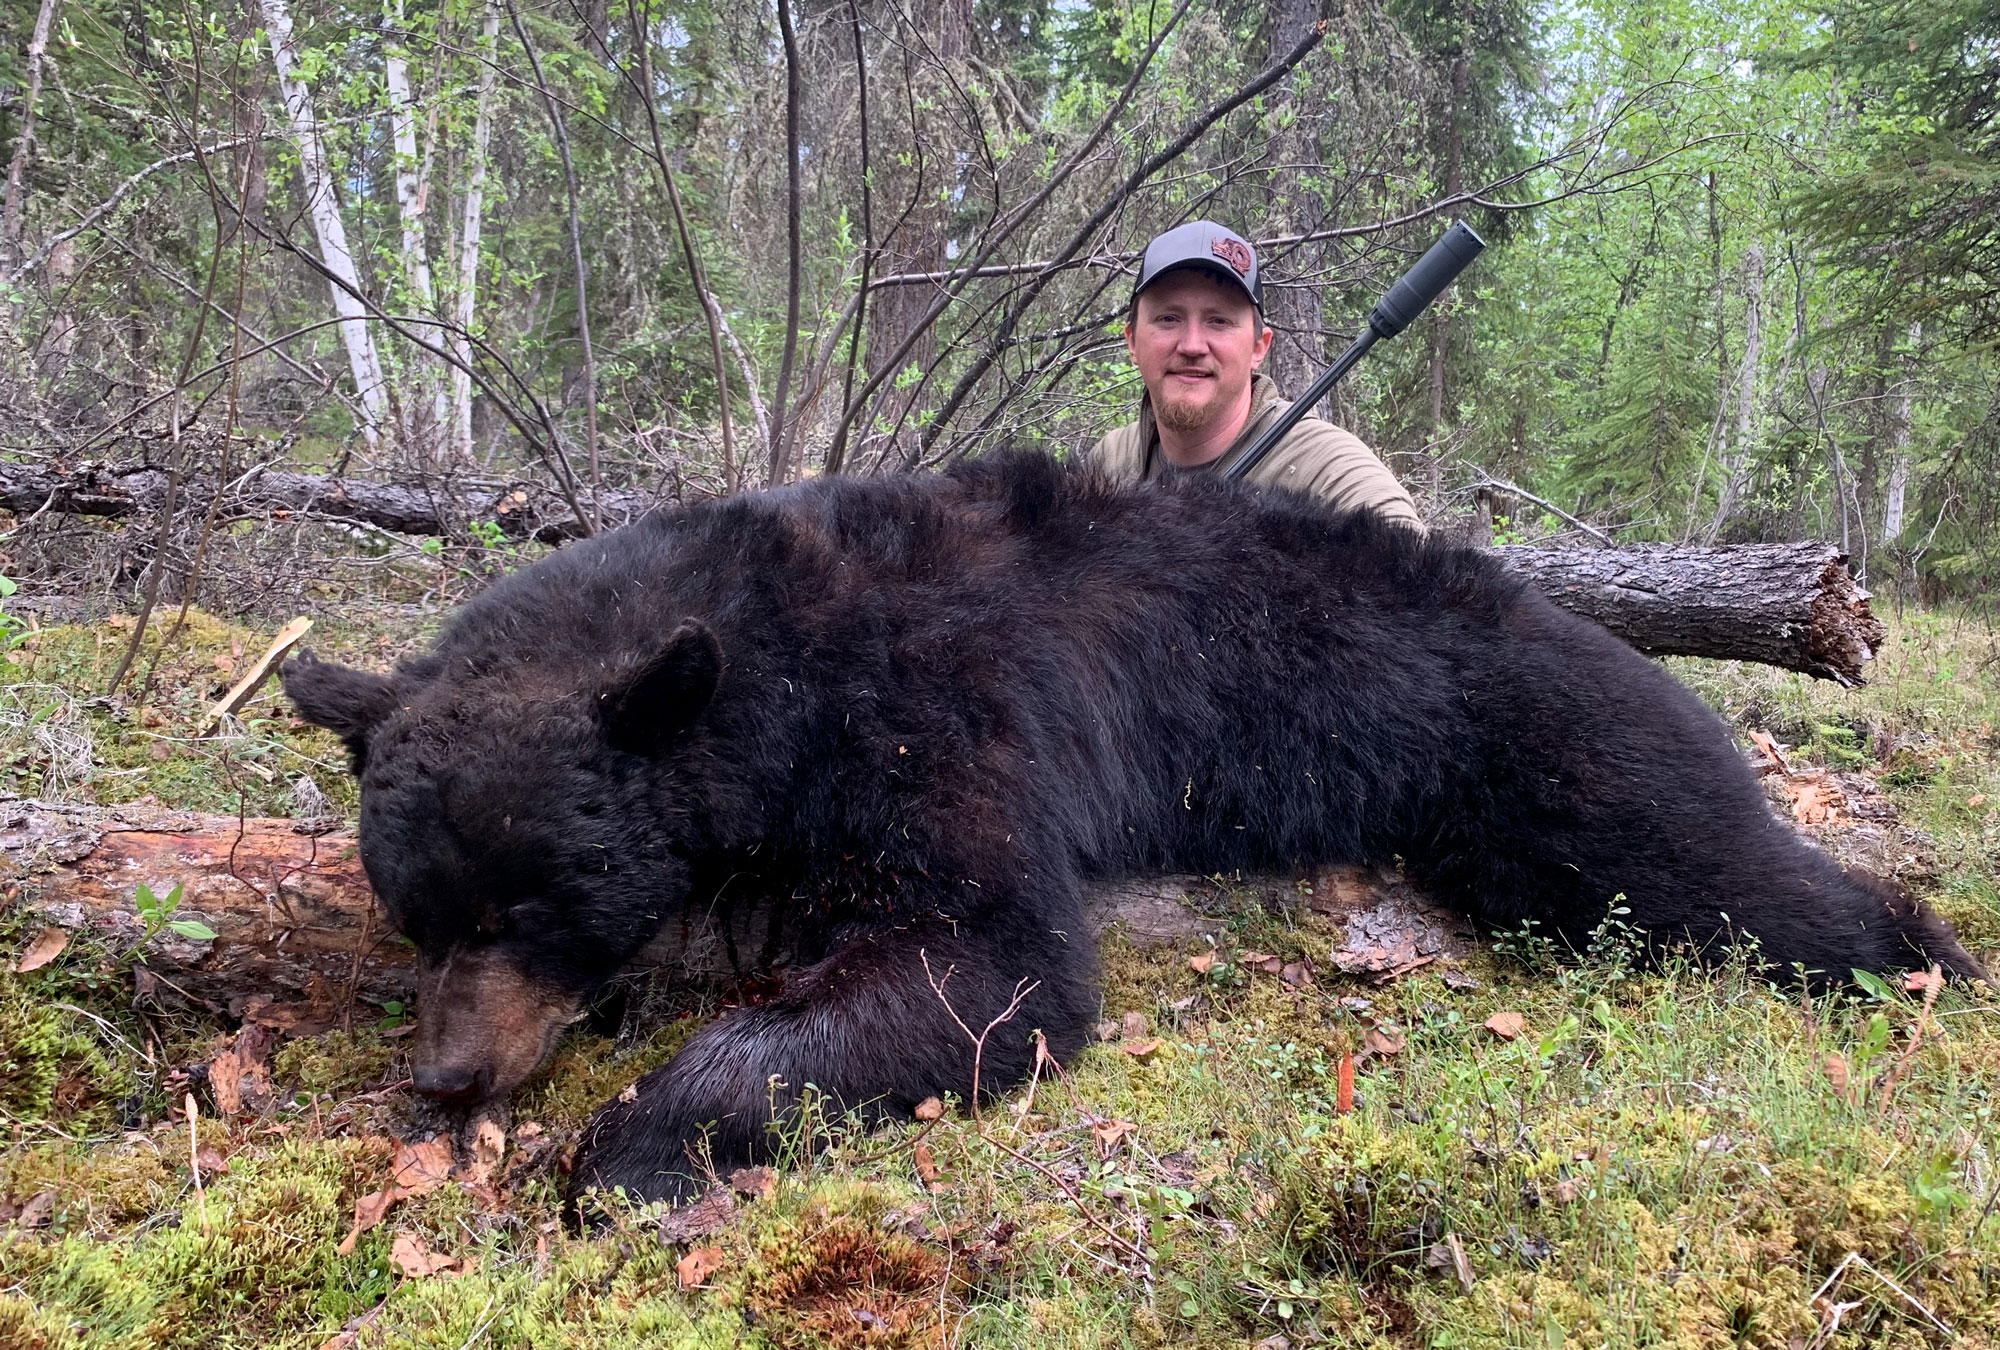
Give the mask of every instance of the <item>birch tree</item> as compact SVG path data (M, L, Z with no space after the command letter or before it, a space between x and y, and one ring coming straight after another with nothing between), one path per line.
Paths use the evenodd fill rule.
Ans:
M495 58L499 21L499 6L490 0L485 7L476 57L480 71L472 144L470 149L460 237L454 319L450 342L457 364L451 372L451 421L453 444L461 460L469 461L473 453L472 409L470 368L472 353L469 332L476 310L482 219L492 125L492 106L497 68Z
M297 50L286 0L256 0L271 43L274 64L294 146L299 158L306 191L306 205L319 245L321 261L331 276L332 299L363 415L361 431L371 450L379 444L381 427L388 422L388 399L383 369L359 294L361 286L340 212L339 203L309 89L299 71Z
M407 56L399 39L385 45L385 83L390 102L392 137L395 153L395 188L401 228L401 253L403 281L422 313L434 314L436 310L423 216L428 190L416 134L416 100L409 77ZM434 371L428 370L422 383L431 390L433 428L443 428L447 414L445 392ZM403 9L399 2L395 13L397 30L403 27Z

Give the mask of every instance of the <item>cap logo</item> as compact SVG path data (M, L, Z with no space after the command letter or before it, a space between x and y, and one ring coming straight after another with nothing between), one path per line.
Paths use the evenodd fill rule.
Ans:
M1220 238L1213 241L1210 249L1214 255L1225 262L1240 276L1247 276L1254 262L1254 258L1249 246L1239 239Z

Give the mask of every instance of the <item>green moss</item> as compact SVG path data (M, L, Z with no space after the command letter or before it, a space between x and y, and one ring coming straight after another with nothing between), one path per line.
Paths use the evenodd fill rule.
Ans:
M309 1095L328 1094L338 1098L381 1086L395 1053L395 1046L370 1028L351 1032L338 1031L286 1043L277 1051L272 1064L273 1081L285 1089Z
M80 1016L53 1004L28 986L33 978L0 974L0 1119L34 1122L48 1119L61 1106L64 1119L74 1122L92 1120L120 1088L124 1075L113 1067Z

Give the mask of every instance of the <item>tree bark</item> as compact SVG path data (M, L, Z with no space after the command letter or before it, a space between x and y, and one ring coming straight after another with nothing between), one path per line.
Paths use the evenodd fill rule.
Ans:
M1559 606L1599 623L1642 652L1652 655L1687 655L1760 662L1853 686L1864 682L1864 668L1884 632L1869 610L1869 597L1848 571L1846 556L1831 544L1805 543L1710 547L1646 546L1615 549L1544 551L1516 545L1495 551Z
M387 392L383 369L368 323L366 309L356 295L361 286L340 213L339 203L308 87L299 75L291 20L285 0L257 0L270 40L275 68L306 187L307 205L320 246L321 260L327 270L344 283L331 285L333 302L364 417L361 433L372 447L379 440L379 429L388 422Z

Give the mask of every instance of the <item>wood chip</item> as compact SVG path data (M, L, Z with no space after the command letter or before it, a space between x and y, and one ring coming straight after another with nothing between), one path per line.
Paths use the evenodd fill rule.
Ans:
M727 1188L715 1187L693 1202L672 1209L659 1220L658 1235L662 1244L677 1245L695 1241L709 1236L725 1227L732 1219L736 1206L734 1196Z
M1512 1041L1518 1038L1526 1028L1525 1016L1518 1012L1507 1011L1494 1014L1482 1024L1485 1029L1504 1040Z
M475 1126L468 1147L468 1162L462 1173L463 1180L474 1186L486 1185L503 1159L507 1144L505 1131L497 1122L484 1117Z
M293 619L279 632L265 652L244 674L240 680L208 712L212 724L237 711L250 699L280 661L313 627L313 619L302 616Z
M778 1177L773 1170L765 1165L734 1170L729 1176L729 1186L732 1191L751 1199L768 1199L776 1192Z

